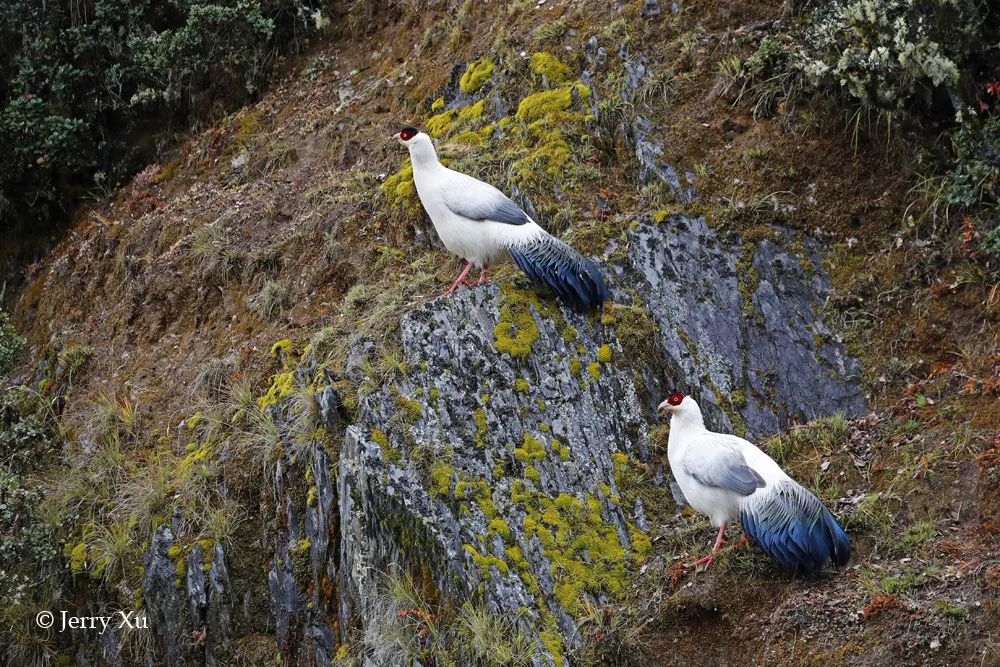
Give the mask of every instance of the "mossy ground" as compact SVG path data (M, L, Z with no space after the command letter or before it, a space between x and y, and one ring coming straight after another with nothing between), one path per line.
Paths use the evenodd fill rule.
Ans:
M731 662L735 658L798 665L803 661L897 663L903 654L928 663L988 663L1000 659L994 632L1000 587L998 548L998 297L974 265L944 243L926 251L922 228L901 225L917 166L905 145L864 140L856 147L839 119L823 109L789 109L756 121L745 108L715 94L719 61L755 48L753 33L738 28L778 18L773 3L693 4L680 15L647 22L639 16L641 2L613 12L607 2L534 9L519 2L468 13L452 42L439 11L413 12L379 30L384 48L374 62L356 38L324 45L289 66L289 76L252 107L217 126L182 139L149 184L126 187L115 199L93 204L79 214L72 232L31 273L17 303L17 323L41 354L83 344L92 358L71 381L47 377L46 394L63 390L70 452L78 434L93 426L94 405L104 387L131 393L144 421L119 417L125 489L201 489L232 431L244 429L252 412L296 397L289 370L267 352L279 340L306 338L311 331L332 330L322 362L341 372L346 358L346 342L356 330L386 341L402 313L434 297L457 271L458 261L446 261L420 211L403 153L381 138L403 117L416 124L444 114L439 122L441 152L455 165L505 187L517 183L530 195L544 224L588 252L603 252L611 240L622 246L638 214L666 221L672 211L704 214L715 227L751 240L763 224L780 224L818 236L831 247L826 266L834 286L827 318L863 362L873 415L830 437L830 424L815 425L769 444L845 521L856 543L855 564L862 567L811 581L788 578L751 551L728 554L708 574L687 575L679 590L663 567L701 554L712 540L707 522L675 513L665 491L651 482L666 453L655 446L651 461L623 463L620 500L625 509L641 497L654 526L651 547L631 533L633 553L647 552L645 575L596 581L592 572L578 572L583 589L615 590L605 611L579 604L574 548L559 567L560 597L586 619L585 649L595 653L598 638L621 654L676 662ZM630 107L654 119L667 162L692 173L700 200L680 205L661 188L635 186L633 154L614 131ZM538 333L532 312L546 316L552 297L519 292L502 274L505 311L494 335L498 350L527 362ZM234 530L232 576L255 600L267 599L259 574L265 569L246 526ZM559 522L583 515L588 499L535 523L552 534L554 548L568 549L583 535L591 544L607 544L612 571L633 556L595 526L596 535L565 529L569 547L559 544ZM618 46L641 53L656 75L673 81L668 93L645 87L626 105ZM593 35L608 49L610 59L591 89L576 82L586 65L578 47ZM442 96L454 63L477 63L462 89L475 100L452 114ZM247 312L252 297L271 281L287 289L287 302L262 319ZM196 379L215 378L232 396L250 396L222 419L212 418L220 398ZM587 350L567 361L582 382L600 379L600 362ZM432 488L456 497L469 493L468 484L439 467ZM635 341L650 332L649 318L611 311L619 329L627 321ZM66 563L81 574L89 556L86 542L73 541ZM505 95L509 116L493 120L487 90ZM342 396L354 403L370 386L339 382ZM402 370L372 361L371 384ZM418 55L425 33L438 53L432 60ZM167 506L157 506L150 514L150 526L165 522ZM559 631L546 626L545 645L562 646ZM304 479L297 493L303 507L314 485ZM476 413L474 428L481 444L488 423ZM268 632L264 623L239 625L237 632ZM569 447L550 442L550 454L569 458ZM499 16L506 23L506 37L489 30ZM418 418L401 395L400 414ZM517 552L507 553L508 567L519 571ZM529 462L525 479L538 481L540 473ZM553 54L521 63L517 54ZM245 151L252 159L244 169L235 159Z

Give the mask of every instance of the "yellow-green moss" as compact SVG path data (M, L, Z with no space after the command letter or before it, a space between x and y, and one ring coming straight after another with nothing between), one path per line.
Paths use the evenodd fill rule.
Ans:
M73 547L70 552L70 564L72 574L77 574L83 571L86 566L87 548L85 542L80 542Z
M376 428L371 431L370 439L377 444L381 448L386 448L389 444L388 436L381 430Z
M380 186L380 190L386 198L388 204L391 209L399 209L414 213L418 213L420 209L420 204L413 179L412 165L406 157L399 171L387 178Z
M577 330L571 326L567 326L563 329L562 336L563 340L568 343L576 339L577 335Z
M432 102L431 107L431 111L439 111L445 107L446 103L443 97L439 97Z
M599 362L604 363L609 363L612 358L612 353L609 346L606 344L600 347L597 354L597 358Z
M544 458L546 454L545 446L538 440L525 433L523 437L522 446L514 449L514 456L523 463L528 463L540 460Z
M540 311L548 309L543 309L535 293L507 286L501 288L502 303L499 314L499 320L494 330L494 340L497 351L515 358L523 358L529 355L540 334L532 312L533 308Z
M440 463L433 466L431 473L431 487L430 491L432 495L443 497L451 495L451 485L453 473L453 467Z
M280 352L286 355L291 355L293 350L293 342L289 339L284 339L273 344L270 351L273 356L278 356Z
M402 395L397 389L393 388L392 392L394 401L397 411L405 422L413 424L419 421L423 416L423 408L419 402L408 398Z
M472 556L473 561L480 570L484 579L491 577L490 569L494 567L503 575L509 574L509 567L506 562L501 559L494 556L483 556L471 545L465 543L464 550Z
M309 488L307 496L307 507L316 507L318 503L318 489L315 485Z
M588 364L587 371L591 378L595 380L600 380L601 376L600 368L598 363L594 362Z
M278 403L292 394L294 387L294 371L287 371L282 373L273 375L271 379L271 384L267 392L264 396L257 398L257 403L260 409L264 410Z
M186 427L190 430L195 430L203 419L203 415L202 411L196 411L195 414L186 421Z
M527 122L536 121L551 115L569 110L573 103L573 95L574 89L581 100L589 98L590 90L587 86L580 84L572 84L551 90L539 92L524 98L520 102L515 117L518 121Z
M489 521L488 528L488 532L498 534L504 542L510 542L512 535L511 530L506 521L498 517Z
M474 411L473 418L476 427L475 438L475 443L479 448L483 448L485 445L485 436L487 432L487 416L485 410L481 408Z
M531 59L530 66L532 72L541 76L545 76L550 83L557 84L562 83L568 80L572 77L572 70L560 61L552 54L545 52L534 53Z
M536 484L540 484L540 472L536 467L532 466L528 466L525 470L525 478L530 480Z
M527 380L520 378L516 378L514 385L514 391L521 393L528 393L530 390L530 386Z
M575 358L570 360L569 369L570 373L575 377L580 377L582 373L582 362L578 359Z
M467 94L473 94L479 91L493 76L495 64L493 60L489 58L483 58L468 64L466 71L462 76L459 82L460 89Z
M495 504L490 497L486 496L477 499L477 503L487 520L491 520L497 517L499 513Z
M565 662L562 656L563 649L562 638L558 631L552 630L546 630L539 634L540 640L547 652L551 654L556 667L565 667Z

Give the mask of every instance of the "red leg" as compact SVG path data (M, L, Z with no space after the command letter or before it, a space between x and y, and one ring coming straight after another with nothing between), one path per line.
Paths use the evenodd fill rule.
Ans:
M713 548L713 553L718 552L725 540L724 539L725 524L720 526L717 538Z
M473 267L473 263L470 260L466 265L462 271L448 290L441 296L451 296L466 280Z
M724 538L725 524L720 526L717 539L710 554L695 561L690 565L696 568L702 565L707 569L712 565L715 555L721 550L721 546L724 542Z
M488 272L488 266L484 265L481 269L480 275L477 284L477 286L485 285L489 283Z

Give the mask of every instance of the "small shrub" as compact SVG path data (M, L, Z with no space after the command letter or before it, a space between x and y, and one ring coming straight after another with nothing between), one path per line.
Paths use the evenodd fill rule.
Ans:
M8 373L12 371L20 353L24 346L26 341L24 337L20 336L10 323L8 315L4 312L0 311L0 375Z

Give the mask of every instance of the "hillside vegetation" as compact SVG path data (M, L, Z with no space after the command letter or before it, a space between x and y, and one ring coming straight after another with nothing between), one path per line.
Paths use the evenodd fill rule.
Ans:
M772 3L430 2L404 1L333 6L235 3L223 13L248 31L221 30L250 51L212 56L213 31L191 42L173 22L173 38L127 46L136 64L180 69L178 75L132 70L136 95L153 79L166 116L209 119L161 150L128 183L86 202L51 253L29 268L0 324L0 650L9 664L364 664L486 665L809 664L1000 664L1000 211L1000 19L986 3L877 0ZM715 426L749 435L837 514L854 542L850 565L805 579L782 571L752 548L729 551L706 573L683 567L711 547L708 520L676 505L669 491L665 423L654 406L675 388L699 397ZM416 196L407 154L389 137L406 124L428 131L448 165L509 191L546 228L607 267L615 302L599 314L573 315L507 265L496 272L494 286L439 298L462 264L443 250ZM751 379L750 366L794 329L794 340L823 373L816 411L794 410L776 378ZM44 631L33 622L38 611L62 609L84 616L122 608L148 614L156 629L109 634ZM3 196L17 209L31 188L64 196L56 181L92 178L93 162L43 173L0 161ZM139 154L147 119L76 128L59 154L76 161L104 131L117 159ZM276 69L260 99L235 111L196 110L194 89L242 86L263 67ZM676 319L732 306L739 357L731 370L707 350L728 336ZM301 53L275 65L273 39L307 17L312 44ZM0 137L8 137L13 107L35 104L6 84ZM103 17L87 11L64 29L99 31ZM55 105L70 118L108 118L65 102ZM24 131L43 142L60 135L35 124ZM21 71L9 57L0 64L6 82ZM162 19L150 5L128 20Z

